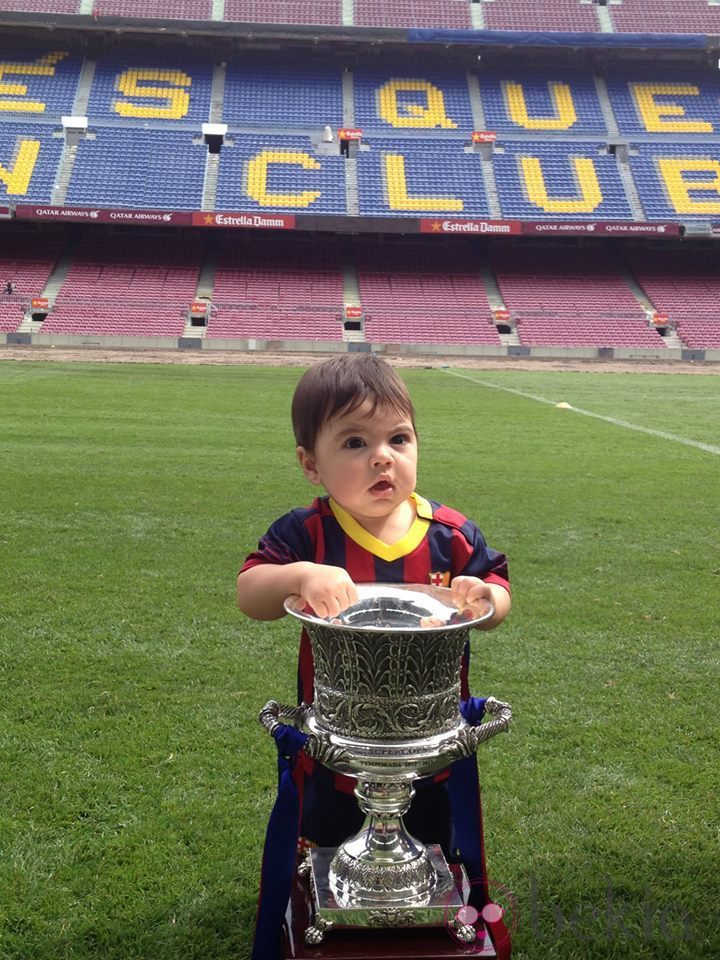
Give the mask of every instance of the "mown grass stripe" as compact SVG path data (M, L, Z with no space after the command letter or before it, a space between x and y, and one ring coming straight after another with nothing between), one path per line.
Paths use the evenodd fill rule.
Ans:
M720 447L687 438L671 433L646 427L626 420L605 415L571 405L569 409L573 412L609 423L613 425L692 447L714 455L720 455ZM551 399L517 389L478 379L448 368L441 368L442 372L484 387L516 395L542 403L554 406L560 401Z

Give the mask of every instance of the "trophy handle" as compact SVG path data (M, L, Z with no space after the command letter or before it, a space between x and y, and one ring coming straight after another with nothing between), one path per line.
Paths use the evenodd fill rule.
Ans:
M485 704L485 710L495 719L473 726L465 725L457 736L453 738L441 752L441 756L445 757L450 762L456 759L472 755L480 744L485 742L500 733L508 731L512 715L512 709L509 703L499 701L492 697L487 697Z
M276 730L285 723L300 728L304 725L309 709L308 704L302 704L298 706L291 706L280 704L274 700L269 700L260 712L258 720L272 737Z
M487 723L478 725L470 728L470 732L476 746L486 741L501 732L508 732L510 723L512 719L512 709L509 703L497 700L493 697L486 697L485 710L495 718Z
M294 726L302 731L311 708L306 704L291 706L280 704L276 701L269 700L259 714L259 721L271 736L285 723ZM352 758L349 752L333 743L329 735L323 733L319 735L315 734L306 734L307 738L304 747L306 754L313 759L324 765L341 764L345 765L349 764Z

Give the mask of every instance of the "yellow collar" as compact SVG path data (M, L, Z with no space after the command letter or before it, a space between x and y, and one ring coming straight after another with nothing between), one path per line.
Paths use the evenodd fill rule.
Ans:
M361 547L384 561L391 562L410 554L419 546L426 534L432 515L432 507L425 498L413 493L410 498L414 501L416 516L406 534L394 544L387 544L364 529L358 521L330 497L329 505L343 532Z

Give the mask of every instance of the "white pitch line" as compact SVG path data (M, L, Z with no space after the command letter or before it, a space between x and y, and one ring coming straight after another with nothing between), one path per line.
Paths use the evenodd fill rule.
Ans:
M620 419L603 415L571 405L570 410L576 413L631 430L685 445L716 455L720 455L720 447L704 443L666 432L649 428ZM556 406L556 401L520 390L477 379L450 369L439 368L445 373L484 387L498 390L550 405Z

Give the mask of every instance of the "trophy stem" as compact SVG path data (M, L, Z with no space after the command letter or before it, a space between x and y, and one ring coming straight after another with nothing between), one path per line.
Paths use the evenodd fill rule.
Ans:
M330 865L329 878L330 887L340 906L371 907L388 907L396 904L423 905L429 903L437 882L437 876L425 846L408 833L402 819L409 807L415 792L411 781L376 782L361 780L355 790L359 805L367 817L360 832L339 847Z

